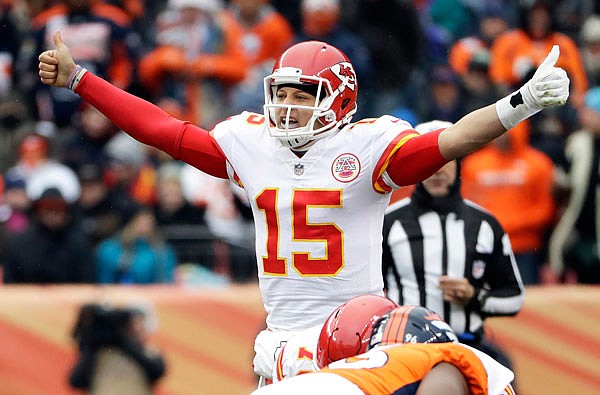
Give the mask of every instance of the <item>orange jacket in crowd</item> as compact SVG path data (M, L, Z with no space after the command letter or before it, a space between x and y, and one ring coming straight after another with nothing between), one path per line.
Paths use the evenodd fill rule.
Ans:
M544 246L545 233L554 220L555 212L555 205L552 193L554 164L547 155L531 147L528 143L528 122L522 122L504 135L480 150L465 157L462 162L462 192L464 197L486 208L497 218L508 234L515 254L538 251ZM498 147L503 143L509 147L504 151Z
M275 60L288 48L293 38L293 31L291 25L283 15L273 10L270 12L266 12L258 23L251 26L245 26L240 23L242 31L241 45L243 49L246 60L249 66L260 64L268 60ZM230 18L235 19L232 11L226 11Z
M496 39L491 48L491 59L489 67L489 75L493 82L499 84L514 86L521 84L520 73L524 72L530 65L534 68L538 67L550 51L553 45L557 44L560 48L560 56L556 66L565 69L571 80L572 100L577 104L583 97L588 88L588 82L580 52L575 42L567 35L557 32L552 32L542 40L535 41L521 29L513 29L502 34Z
M143 58L139 64L139 77L142 84L156 95L160 91L165 78L186 76L185 108L183 110L184 114L175 115L195 124L211 129L213 123L219 120L207 120L209 114L203 114L207 101L218 102L220 97L203 97L204 92L201 85L203 79L214 79L231 86L241 81L246 76L246 65L240 42L242 35L241 26L228 13L221 11L215 17L215 22L223 35L219 53L201 53L191 59L182 46L170 45L159 46Z
M106 78L112 83L120 88L125 89L132 83L134 62L129 56L124 42L114 42L110 48L111 54L111 59ZM131 18L124 10L116 6L96 0L90 1L91 5L91 9L90 14L97 17L106 18L122 28L129 29L131 26ZM68 14L68 10L64 3L59 3L44 10L35 16L30 23L33 30L40 30L46 25L55 17ZM65 29L63 26L63 35Z
M470 63L475 53L488 51L488 48L485 42L481 39L474 36L470 36L457 41L451 46L448 56L448 63L457 74L463 76L468 71Z

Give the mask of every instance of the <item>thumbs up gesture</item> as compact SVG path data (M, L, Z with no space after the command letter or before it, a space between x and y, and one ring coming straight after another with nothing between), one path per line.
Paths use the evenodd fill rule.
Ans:
M55 49L45 51L39 55L39 74L41 82L48 85L58 87L65 87L71 73L75 70L76 66L68 48L62 40L60 33L60 31L56 31L53 38Z
M528 118L546 107L559 106L566 104L569 94L569 79L565 71L561 68L555 66L560 54L559 47L555 44L546 58L537 69L532 78L517 91L512 94L501 99L496 102L496 109L498 117L504 127L508 130L523 120Z
M550 52L534 73L532 79L525 84L524 88L527 88L523 96L524 102L534 107L540 109L544 107L555 106L559 106L565 104L569 96L569 79L565 71L561 68L556 67L555 65L559 57L560 51L558 45L554 45Z

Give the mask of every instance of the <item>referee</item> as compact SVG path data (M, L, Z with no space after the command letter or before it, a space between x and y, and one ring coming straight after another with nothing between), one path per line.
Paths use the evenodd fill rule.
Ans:
M458 335L461 342L482 350L510 368L510 361L499 348L484 337L484 319L490 316L513 316L519 312L524 302L524 290L508 237L499 223L488 211L462 198L460 192L459 161L451 161L426 180L417 185L412 195L391 205L386 212L383 231L383 271L387 296L400 305L417 305L424 306L442 315ZM433 121L415 127L421 134L449 126L449 122Z

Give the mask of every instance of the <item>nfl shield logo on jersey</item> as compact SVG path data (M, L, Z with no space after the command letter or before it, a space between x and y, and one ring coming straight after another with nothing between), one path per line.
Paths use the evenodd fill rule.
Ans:
M483 276L485 269L486 263L480 260L476 260L473 264L472 269L472 274L473 278L478 279L479 279Z
M301 176L304 172L304 165L300 163L294 165L294 174L297 176Z
M353 154L349 153L346 153L339 156L333 161L332 166L332 173L335 179L341 182L349 182L354 180L359 175L360 171L360 163L357 157Z

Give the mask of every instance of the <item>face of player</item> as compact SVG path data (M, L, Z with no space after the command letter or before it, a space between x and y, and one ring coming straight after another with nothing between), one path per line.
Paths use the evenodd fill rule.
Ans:
M275 109L275 119L279 128L286 129L284 128L292 129L306 126L313 114L312 109L300 109L292 107L289 114L289 121L287 118L288 108L285 107ZM276 94L276 104L292 105L299 106L315 106L316 97L302 90L290 86L286 86L279 89ZM322 126L318 120L315 123L315 128Z
M430 195L434 197L442 197L448 195L450 188L456 180L457 174L457 162L454 160L449 162L427 179L423 181L423 185Z

